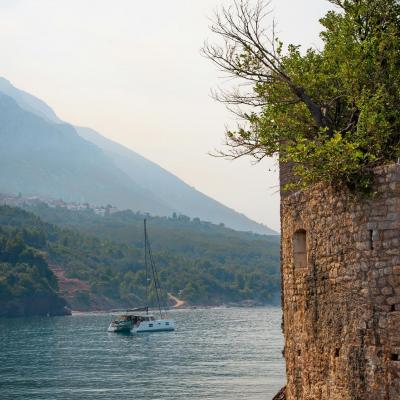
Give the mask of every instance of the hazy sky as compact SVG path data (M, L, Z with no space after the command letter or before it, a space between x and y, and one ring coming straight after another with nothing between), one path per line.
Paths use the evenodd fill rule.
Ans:
M90 126L108 137L136 151L177 175L192 186L231 207L275 229L279 229L279 201L277 171L273 160L253 166L249 158L232 162L211 157L208 152L221 146L225 126L234 123L236 119L210 97L210 89L222 84L229 84L209 61L201 57L199 51L204 40L211 37L208 19L216 8L231 1L210 0L0 0L0 74L17 86L43 99L53 107L60 118L77 125ZM271 2L271 8L278 23L278 33L285 42L299 43L307 46L318 45L319 19L331 6L326 0L276 0Z

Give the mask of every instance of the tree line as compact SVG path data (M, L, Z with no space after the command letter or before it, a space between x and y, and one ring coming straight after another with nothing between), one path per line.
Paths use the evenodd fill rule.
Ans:
M76 292L69 301L74 308L90 309L99 297L111 299L116 304L127 306L140 306L145 302L146 282L143 248L143 218L148 218L150 236L165 300L168 292L194 305L213 305L250 300L263 304L278 301L280 288L279 269L279 243L278 238L233 231L224 227L204 222L197 219L152 217L129 211L122 212L103 217L96 215L91 211L73 211L62 208L52 208L44 204L33 207L29 211L8 207L0 207L0 225L2 231L19 238L18 240L33 251L38 251L45 255L47 262L63 267L66 277L82 280L88 284L90 289Z

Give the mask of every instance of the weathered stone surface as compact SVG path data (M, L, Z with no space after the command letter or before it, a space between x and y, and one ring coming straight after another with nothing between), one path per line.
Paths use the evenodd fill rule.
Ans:
M281 245L282 271L283 326L285 337L285 351L287 378L286 399L291 400L400 400L400 183L400 165L389 165L376 170L376 196L372 199L359 199L344 191L339 192L323 185L299 192L281 192L282 241ZM297 233L306 234L304 253L297 243L295 252L292 244ZM280 174L287 180L290 174L287 170ZM300 261L295 258L303 257Z

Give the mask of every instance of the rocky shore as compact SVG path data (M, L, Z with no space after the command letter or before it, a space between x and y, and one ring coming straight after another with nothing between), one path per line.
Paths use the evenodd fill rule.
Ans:
M54 294L39 294L37 295L29 296L4 302L1 302L0 313L0 317L21 317L44 316L60 316L71 315L71 311L68 306L67 302L62 298Z

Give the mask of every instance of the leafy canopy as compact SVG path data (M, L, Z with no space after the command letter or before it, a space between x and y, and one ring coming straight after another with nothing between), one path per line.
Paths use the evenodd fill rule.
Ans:
M245 155L251 155L258 159L279 154L280 161L294 163L294 170L297 177L296 186L304 187L316 182L343 183L358 190L366 191L371 187L373 167L395 160L400 154L400 6L397 0L330 0L336 8L321 18L323 49L319 51L311 48L304 52L297 45L289 45L285 51L283 45L275 36L274 24L268 32L263 26L268 4L258 2L254 7L247 1L235 1L232 7L223 10L217 15L211 30L224 40L222 45L204 44L203 53L223 70L241 81L233 91L215 94L217 99L231 106L242 106L238 113L244 121L236 130L231 130L226 133L227 152L220 153L236 158Z

